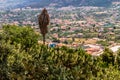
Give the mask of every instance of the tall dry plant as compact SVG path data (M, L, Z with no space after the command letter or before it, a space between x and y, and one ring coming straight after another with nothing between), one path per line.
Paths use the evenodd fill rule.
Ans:
M40 31L43 37L43 44L45 44L45 36L48 31L47 25L48 27L50 20L49 15L46 9L47 8L44 8L41 13L38 17L38 19Z

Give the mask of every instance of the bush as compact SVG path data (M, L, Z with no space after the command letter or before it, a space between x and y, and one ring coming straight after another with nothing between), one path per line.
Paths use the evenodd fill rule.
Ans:
M115 79L118 80L120 79L119 72L118 68L116 68L117 64L119 66L117 63L116 66L113 65L114 61L114 55L112 55L113 53L107 49L106 48L102 56L96 57L86 54L86 52L84 50L80 49L71 49L65 46L60 48L59 47L51 48L50 48L45 45L41 45L37 44L38 37L33 30L33 29L26 27L8 26L4 26L3 31L0 35L1 39L0 40L0 80L46 80L99 80L103 79L104 80L108 79L111 80ZM105 67L107 63L110 66ZM117 60L119 59L118 57Z
M26 49L32 47L36 45L38 41L39 35L35 33L33 29L29 27L23 27L12 25L4 25L3 27L3 31L2 36L3 34L3 38L7 43L7 41L11 41L11 44L21 44L22 47Z

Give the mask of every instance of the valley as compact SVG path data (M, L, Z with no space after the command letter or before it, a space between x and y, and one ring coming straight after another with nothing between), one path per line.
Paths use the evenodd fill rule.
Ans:
M49 7L47 8L50 15L50 22L48 35L46 36L48 45L49 44L56 44L56 42L58 46L65 45L69 47L78 48L87 44L91 44L95 46L96 44L100 46L101 47L112 47L116 45L119 45L120 40L120 32L119 34L120 28L120 10L119 3L113 3L113 4L110 8L98 7L75 7L71 6L59 8ZM33 28L38 32L39 32L38 24L37 20L37 16L38 16L42 9L43 8L34 8L29 7L25 8L19 8L11 10L5 11L1 11L0 20L1 27L3 26L1 25L8 24L22 26L29 26Z
M120 80L120 22L120 0L0 0L0 80Z

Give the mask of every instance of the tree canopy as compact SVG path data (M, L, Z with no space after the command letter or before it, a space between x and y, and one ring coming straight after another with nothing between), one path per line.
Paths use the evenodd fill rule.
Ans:
M118 55L113 55L113 54L110 50L106 48L104 51L103 55L96 57L88 54L83 50L81 48L77 49L72 49L64 46L60 48L60 47L51 48L47 46L38 44L37 41L39 38L38 34L36 34L32 28L27 27L23 27L11 25L5 25L0 33L0 80L16 80L14 79L21 80L34 80L32 79L39 80L102 80L119 80L120 78L119 61L119 50L117 54Z

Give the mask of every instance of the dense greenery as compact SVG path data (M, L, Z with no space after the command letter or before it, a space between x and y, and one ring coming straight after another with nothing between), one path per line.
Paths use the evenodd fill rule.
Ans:
M120 78L120 67L119 63L120 59L120 51L115 55L113 55L113 52L106 48L105 49L104 53L101 56L97 57L89 55L83 50L79 48L80 49L72 49L65 47L64 46L60 48L58 47L52 48L48 47L45 45L41 45L37 43L38 39L39 39L39 35L34 32L34 30L28 27L24 27L14 26L6 25L8 26L4 26L0 34L0 80L102 80L119 80Z

